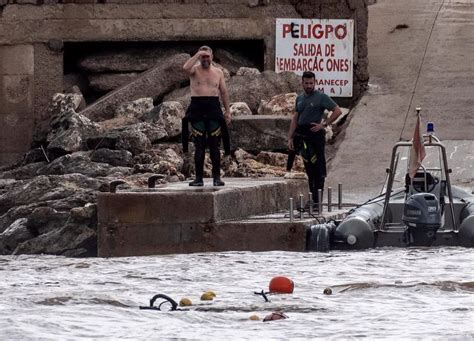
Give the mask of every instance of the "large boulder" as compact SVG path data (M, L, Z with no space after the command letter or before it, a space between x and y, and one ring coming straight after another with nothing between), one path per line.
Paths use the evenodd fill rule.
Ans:
M20 242L15 249L9 249L15 254L35 254L44 253L68 256L96 256L97 204L87 203L84 206L74 207L67 212L59 212L48 207L40 207L34 210L28 219L28 230L32 231L32 235Z
M295 111L295 103L297 94L293 92L294 93L281 94L274 96L268 101L262 100L259 106L258 111L258 115L282 115L291 116Z
M247 159L251 159L255 160L256 159L254 155L240 148L237 148L234 152L234 156L237 163L241 163L245 160Z
M125 128L134 124L140 123L144 119L150 115L154 108L153 103L153 99L149 97L147 98L139 98L135 100L122 103L123 104L118 105L113 114L113 118L101 121L97 123L103 131L107 131L116 129L121 128Z
M238 164L237 169L233 173L228 175L235 177L283 177L286 173L286 168L274 166L261 163L253 159L245 159L242 163Z
M234 76L228 83L230 102L246 102L249 106L252 112L257 112L261 101L264 100L268 101L274 96L284 93L299 92L301 87L301 81L299 76L291 72L276 73L272 71L265 71L259 75Z
M237 76L257 76L261 74L260 72L257 68L245 67L240 67L237 72L236 75Z
M93 122L83 115L77 113L71 109L53 118L50 124L52 130L48 133L47 140L48 144L47 149L49 154L56 156L87 149L87 138L98 134L101 130L100 126Z
M213 61L212 63L213 65L223 71L224 78L226 82L231 79L231 75L228 69L227 69L223 66L218 63L217 63Z
M150 172L155 173L169 175L179 175L181 172L185 161L179 145L175 144L160 144L149 150L145 153L140 154L135 157L135 172L140 173Z
M32 231L35 236L46 233L64 226L70 216L67 210L63 211L59 211L54 208L46 206L40 206L33 209L31 213L28 216L28 227L30 231Z
M105 176L111 173L131 174L132 170L125 167L115 167L110 164L106 163L93 162L90 157L91 152L77 152L72 154L68 154L58 158L37 171L37 175L57 175L79 173L90 177Z
M11 254L19 244L34 237L33 233L29 230L27 226L28 222L28 218L21 218L14 221L4 232L0 233L0 254Z
M171 92L164 96L163 101L176 101L180 103L184 109L185 111L188 108L191 101L191 97L190 88L189 86L186 87L177 89Z
M89 82L89 86L95 91L102 92L108 92L133 81L139 76L139 73L129 72L131 73L110 73L92 74L88 75Z
M45 228L51 224L55 224L60 225L65 221L62 212L68 211L74 207L82 206L89 202L95 202L97 192L112 180L108 179L93 179L80 174L68 174L59 176L55 175L51 176L37 176L32 179L19 181L14 181L2 187L8 190L0 194L0 233L10 226L15 220L22 218L28 218L30 223L38 222L40 228ZM37 208L46 207L35 212Z
M126 111L120 117L100 122L100 126L105 130L110 130L105 135L108 139L112 135L117 135L116 132L131 130L136 129L142 132L149 140L152 143L175 138L181 134L182 119L185 114L183 107L179 102L173 101L166 101L151 109L148 107L140 113L137 113L132 110ZM132 114L126 115L127 112ZM106 146L102 144L103 148Z
M59 116L63 113L72 110L76 111L80 107L84 100L82 94L78 93L58 93L54 94L50 104L49 111L51 117Z
M47 136L51 129L51 125L56 125L58 121L66 114L70 112L76 112L76 110L84 108L85 101L81 93L58 93L54 94L48 107L47 114L43 114L42 117L35 122L35 128L32 141L42 143L47 139Z
M48 164L44 161L42 162L37 162L24 165L4 172L0 172L0 179L14 179L18 180L27 179L31 178L37 175L39 170Z
M243 102L235 102L237 103L232 103L230 106L230 111L232 116L241 116L252 115L252 113L247 103Z
M102 163L109 164L113 166L125 167L129 167L133 165L133 157L132 153L126 150L113 150L105 148L99 148L92 153L90 157L91 161L98 163Z
M78 66L83 70L95 73L108 72L118 73L125 72L138 72L145 71L159 64L166 62L169 57L181 52L175 49L131 48L114 51L100 52L86 56L79 61Z
M97 239L97 235L95 230L83 225L71 224L67 224L59 229L53 230L47 233L38 236L32 239L26 241L18 245L12 254L48 254L78 257L96 256Z
M286 168L288 159L288 155L283 153L279 153L264 151L262 151L255 157L256 161L260 162L260 163L277 167L282 168ZM304 167L303 160L299 155L295 159L292 170L297 171L304 171Z
M160 139L166 135L163 131L156 127L145 122L141 122L133 125L119 128L113 130L107 131L100 135L95 136L88 139L87 143L90 149L106 148L111 149L122 149L130 151L134 155L139 154L149 149L151 145L150 138L153 140Z
M166 94L189 80L188 75L182 68L183 64L191 57L187 54L179 54L168 57L151 69L141 74L136 80L121 87L107 94L81 112L84 115L95 121L99 121L112 118L118 106L125 102L133 101L139 98L150 97L156 100L160 99Z
M238 51L230 51L225 49L217 48L214 52L214 60L220 64L227 69L228 69L231 75L235 75L240 67L257 67L253 61L246 57Z
M182 119L185 115L184 109L181 103L176 101L165 101L159 106L159 110L157 119L155 124L159 127L162 127L166 133L165 137L167 139L179 136L181 133Z
M12 208L23 205L28 205L32 203L38 204L39 203L53 200L68 199L74 197L79 197L83 194L88 198L86 202L95 201L90 199L89 194L94 194L101 186L103 182L98 179L93 179L81 174L67 174L65 175L39 176L26 180L16 181L8 185L8 191L0 195L0 216Z
M133 130L141 132L150 142L152 144L160 141L167 138L168 134L165 126L149 122L141 122L132 126L127 129L133 131ZM147 150L151 146L149 145L145 149L135 148L136 152L130 149L136 155L138 152ZM119 147L124 148L120 146L120 144Z
M231 149L241 148L248 151L260 152L262 150L270 151L281 150L287 150L287 138L291 117L287 116L253 115L251 116L238 116L233 119L229 134L230 133Z
M116 110L114 116L117 117L132 117L138 119L142 119L143 116L149 112L154 108L153 104L153 100L150 96L146 98L140 98L136 100L124 103L119 106Z

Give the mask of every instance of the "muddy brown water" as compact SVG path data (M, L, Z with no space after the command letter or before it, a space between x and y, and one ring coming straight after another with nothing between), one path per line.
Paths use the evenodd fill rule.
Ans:
M49 256L0 256L0 340L73 339L186 339L215 340L352 339L357 338L397 340L404 339L452 339L461 340L474 338L474 250L465 248L410 248L406 249L386 248L355 252L303 253L279 252L233 252L103 259L99 258L77 259ZM139 305L148 305L151 296L163 292L178 301L183 297L190 298L194 305L181 311L161 311L139 310ZM267 289L270 278L279 275L287 276L295 282L295 292L290 295L271 295L268 303L253 292ZM254 314L262 318L269 313L278 310L283 312L290 318L271 322L253 321L248 318ZM214 301L200 301L201 294L209 289L218 294ZM332 288L333 295L324 295L323 290L328 287Z

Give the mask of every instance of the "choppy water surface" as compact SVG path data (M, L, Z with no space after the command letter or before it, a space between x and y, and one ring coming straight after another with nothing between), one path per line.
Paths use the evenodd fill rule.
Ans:
M301 253L279 252L252 253L240 252L105 259L96 258L83 259L43 256L0 257L0 339L115 339L119 338L138 339L186 338L195 339L280 339L299 338L344 339L348 338L393 339L474 339L474 250L461 248L436 248L432 249L379 249L361 252ZM138 310L138 306L147 304L155 293L164 293L178 300L182 297L189 297L195 305L184 311L167 312ZM268 288L269 279L277 275L284 275L293 279L296 285L294 294L271 296L271 302L267 303L253 292ZM248 317L255 313L261 317L277 309L284 311L290 319L269 322L251 321ZM214 301L205 303L199 300L201 294L208 290L216 291L217 297ZM333 296L322 295L325 287L333 288Z

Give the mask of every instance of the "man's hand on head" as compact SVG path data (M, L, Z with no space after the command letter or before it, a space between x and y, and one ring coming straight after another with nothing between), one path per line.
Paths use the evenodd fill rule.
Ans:
M196 54L196 56L200 57L203 56L209 56L210 58L210 54L209 51L203 50L199 50Z

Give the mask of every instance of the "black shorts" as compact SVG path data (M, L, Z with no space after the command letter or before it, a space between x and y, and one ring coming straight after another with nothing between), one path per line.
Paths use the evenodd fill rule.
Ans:
M220 104L219 97L215 96L191 96L191 102L187 110L186 115L191 123L193 122L207 120L215 120L219 121L223 120L223 113Z

